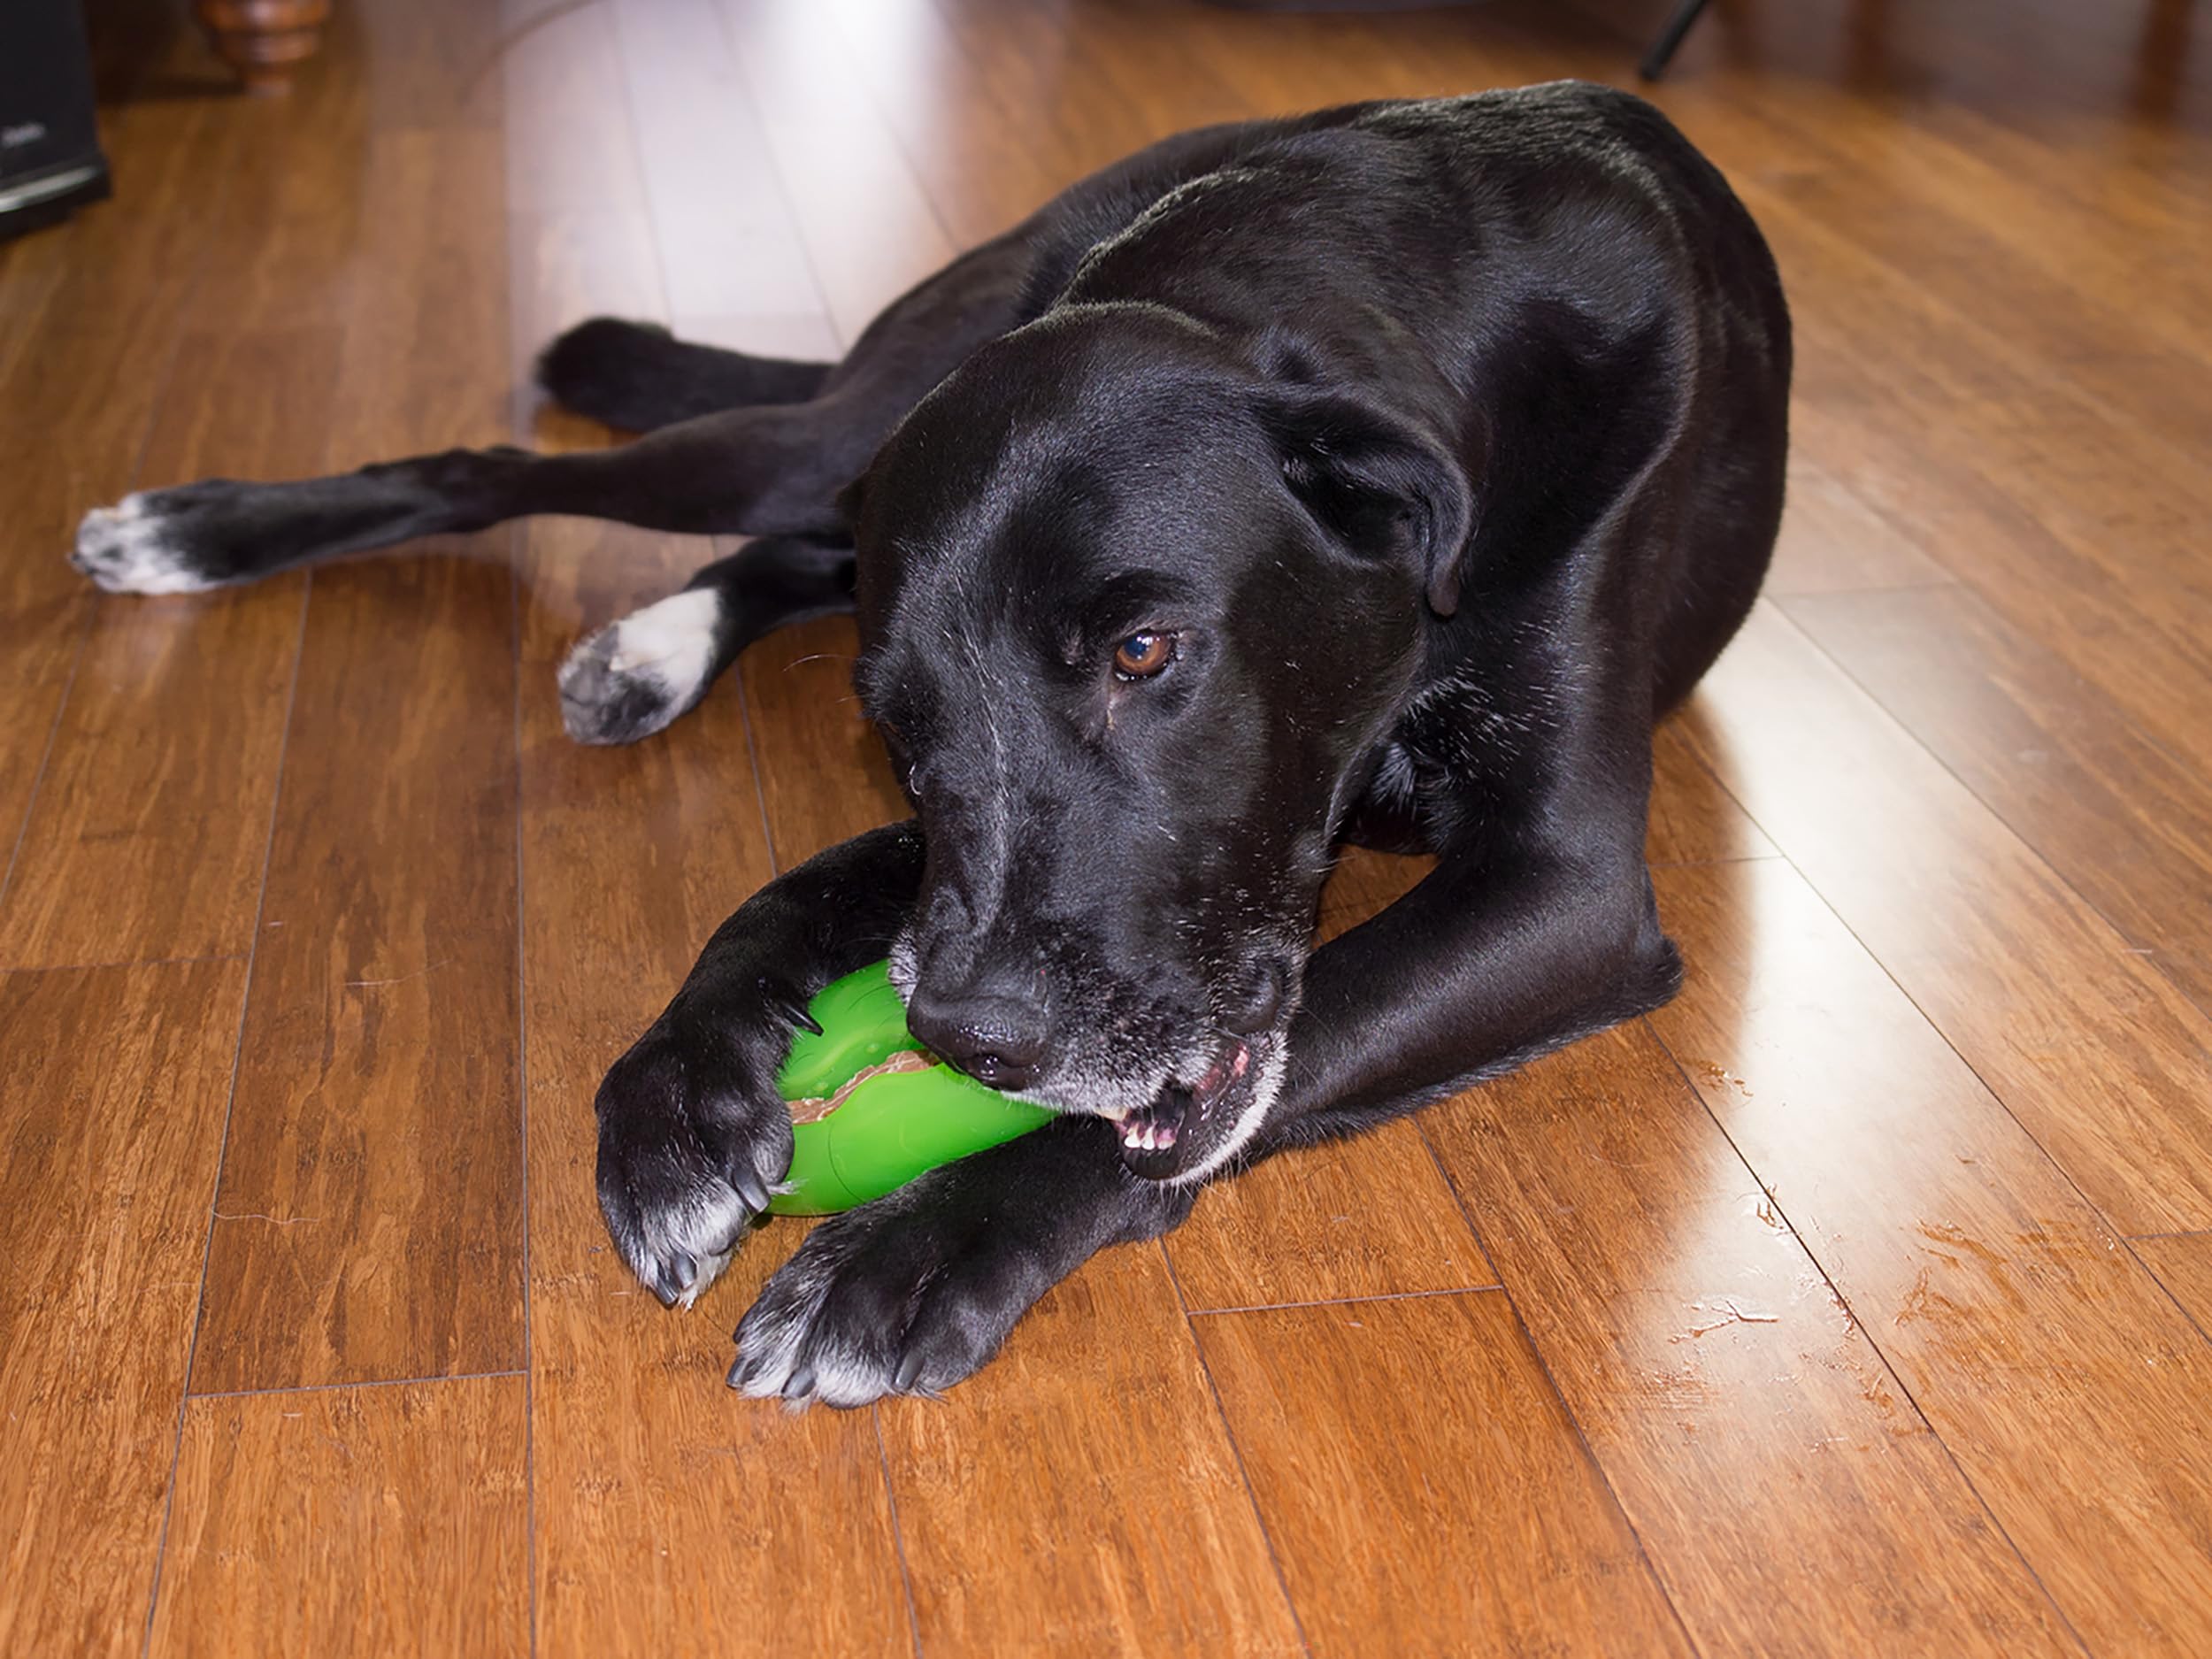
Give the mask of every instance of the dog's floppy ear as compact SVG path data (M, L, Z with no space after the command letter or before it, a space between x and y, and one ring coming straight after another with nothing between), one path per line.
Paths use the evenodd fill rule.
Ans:
M1436 438L1358 398L1338 392L1314 392L1271 400L1262 415L1280 455L1283 475L1293 492L1321 524L1361 555L1404 560L1424 573L1428 603L1438 616L1453 616L1460 603L1463 556L1474 526L1475 506L1465 465L1451 457Z

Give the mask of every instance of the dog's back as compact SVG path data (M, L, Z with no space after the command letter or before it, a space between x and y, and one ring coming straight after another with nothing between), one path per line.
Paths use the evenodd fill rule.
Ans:
M1791 356L1790 326L1776 265L1759 230L1722 177L1659 110L1631 94L1583 81L1444 98L1376 102L1177 135L1079 184L1024 227L1036 260L1024 303L1026 321L1056 305L1136 301L1159 303L1240 336L1265 373L1290 380L1360 381L1452 433L1484 499L1469 569L1500 589L1568 548L1661 449L1677 480L1678 533L1653 539L1637 611L1653 623L1653 701L1663 710L1684 696L1747 615L1770 560L1782 508Z

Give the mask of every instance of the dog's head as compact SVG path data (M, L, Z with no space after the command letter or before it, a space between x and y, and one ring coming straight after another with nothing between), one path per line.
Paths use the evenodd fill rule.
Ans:
M1187 319L1151 308L1112 306L1061 311L984 349L914 410L846 500L860 545L861 690L920 813L928 855L918 904L891 958L917 1036L983 1080L1060 1110L1118 1119L1129 1167L1154 1179L1194 1179L1219 1166L1257 1129L1279 1088L1333 833L1420 673L1427 611L1450 612L1471 511L1463 470L1431 435L1352 396L1267 373Z

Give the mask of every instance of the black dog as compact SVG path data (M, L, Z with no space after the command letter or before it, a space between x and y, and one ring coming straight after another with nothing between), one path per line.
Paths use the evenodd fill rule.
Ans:
M569 729L591 742L633 740L687 710L749 640L796 618L857 608L860 682L918 815L829 851L773 882L719 929L668 1010L610 1072L598 1095L601 1202L623 1257L665 1301L687 1302L718 1273L787 1166L792 1137L772 1079L813 990L888 950L916 1035L975 1077L1062 1109L1049 1126L820 1226L744 1317L733 1385L845 1406L964 1379L1043 1292L1104 1244L1157 1236L1187 1214L1200 1180L1288 1147L1359 1130L1665 1001L1680 978L1642 860L1654 718L1685 695L1745 617L1771 552L1783 489L1789 322L1768 250L1721 178L1652 107L1618 91L1564 83L1445 101L1374 104L1177 136L1091 178L892 305L837 366L757 359L599 319L557 340L540 372L562 403L650 437L599 454L452 453L292 485L201 484L134 496L86 520L75 562L109 588L159 593L254 577L308 558L544 511L761 538L579 648L561 674ZM1346 839L1438 854L1438 867L1406 898L1317 953L1310 946L1320 886Z

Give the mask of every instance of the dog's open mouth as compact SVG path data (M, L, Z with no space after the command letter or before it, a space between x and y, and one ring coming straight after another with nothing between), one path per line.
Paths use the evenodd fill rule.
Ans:
M1138 1108L1122 1108L1104 1113L1118 1125L1125 1152L1157 1155L1168 1154L1186 1134L1210 1125L1224 1103L1247 1079L1252 1065L1251 1050L1242 1040L1231 1040L1196 1081L1187 1085L1171 1085L1149 1103ZM1141 1174L1150 1173L1141 1158L1132 1158L1130 1166Z

